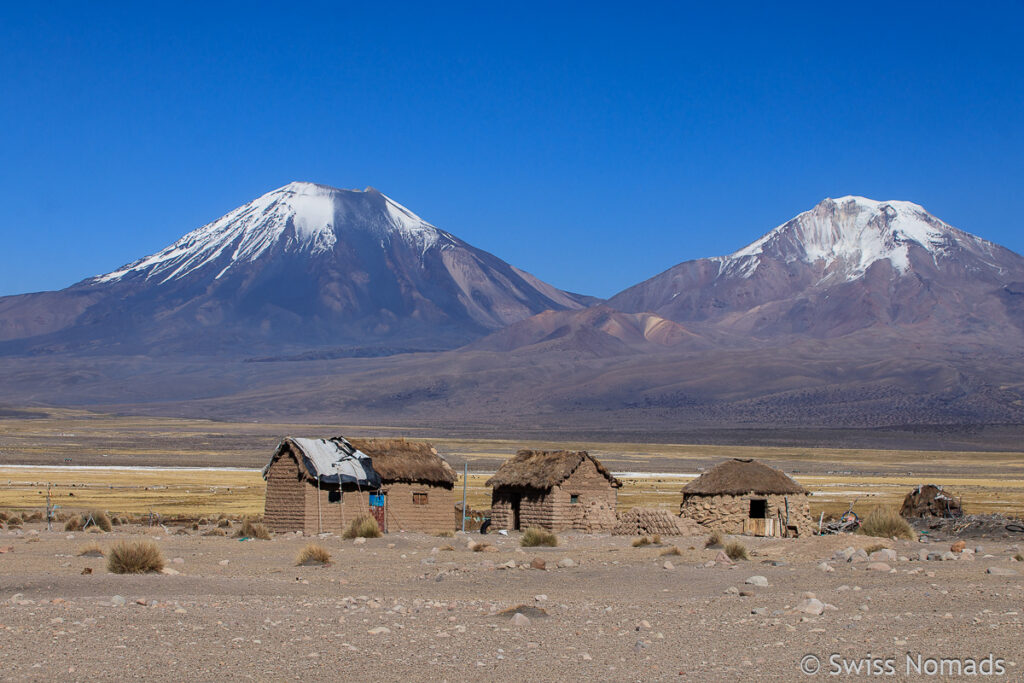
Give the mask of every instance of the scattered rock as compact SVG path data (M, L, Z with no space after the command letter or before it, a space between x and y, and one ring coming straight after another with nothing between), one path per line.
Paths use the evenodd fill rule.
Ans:
M862 548L856 550L851 556L848 561L853 563L862 562L868 561L868 555L866 551Z
M126 598L120 595L114 595L110 601L113 606L123 606L127 603Z
M181 557L176 557L172 559L172 563L174 564L181 565L185 562L183 558Z
M751 610L751 614L759 616L769 616L769 609L762 607Z
M536 557L531 560L530 567L537 570L546 570L546 563L544 559Z
M548 600L548 596L545 594L541 594L534 596L535 601L538 602L544 602Z
M897 560L896 550L885 548L872 552L868 557L868 559L873 562L893 562Z
M986 570L988 574L999 576L1017 576L1018 572L1012 569L1005 568L999 567L990 567Z
M755 575L750 577L745 580L745 584L752 585L760 587L768 587L769 585L767 578L759 575Z
M674 566L672 562L667 560L662 565L664 569L669 570L673 570Z
M512 617L510 621L511 625L519 627L524 626L528 626L530 623L530 618L519 612L516 612Z
M226 566L228 565L230 561L227 559L225 559L220 561L217 563L221 566Z
M735 564L733 560L723 551L725 550L719 550L713 563L726 565L726 566Z
M368 634L375 635L383 635L390 634L391 630L384 626L380 626L372 628L368 632Z
M353 543L357 545L366 543L366 538L364 537L356 537L353 541Z
M176 570L172 568L168 567L164 567L160 572L161 574L175 576L173 575L178 575L181 573Z
M571 568L576 566L575 561L568 557L564 557L557 562L557 567L562 568Z
M90 575L93 573L93 569L90 567L84 567L81 573L83 575Z
M826 562L823 562L817 565L817 569L824 572L834 572L834 568Z
M739 589L733 586L731 586L726 589L725 589L724 593L728 595L738 595L740 591L739 590Z
M819 600L814 598L804 600L794 609L797 612L816 616L822 614L825 608L823 603Z
M866 570L873 571L887 572L891 571L891 566L884 562L872 562L865 567Z
M966 542L963 540L959 540L952 544L951 549L950 547L951 552L957 553L961 553L966 547Z

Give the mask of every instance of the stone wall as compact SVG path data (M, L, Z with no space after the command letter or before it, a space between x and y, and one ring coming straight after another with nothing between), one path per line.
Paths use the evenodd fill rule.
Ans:
M275 532L284 532L304 529L305 512L304 491L304 483L300 477L298 466L294 458L285 454L273 464L267 473L265 501L264 521L268 528Z
M786 521L786 501L788 497L789 515L789 524L797 527L799 536L809 536L817 529L810 515L809 497L801 494L785 496L748 494L744 496L721 495L715 496L686 496L680 508L680 516L691 519L712 530L718 530L728 534L743 534L744 520L749 518L751 499L762 499L767 501L767 518Z

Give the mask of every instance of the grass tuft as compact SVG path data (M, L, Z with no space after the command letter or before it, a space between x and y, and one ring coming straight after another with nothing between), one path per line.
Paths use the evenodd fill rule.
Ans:
M539 546L556 547L558 544L558 537L553 533L539 528L531 527L525 530L521 538L520 545L523 547L535 547Z
M331 554L324 546L313 543L309 543L301 550L296 559L296 566L326 565L329 564L331 559Z
M112 529L112 524L110 518L104 511L98 510L94 510L89 513L91 517L91 524L93 524L104 532L110 532Z
M201 535L207 537L214 536L218 536L222 537L227 536L227 532L222 529L218 528L213 528L202 533Z
M152 540L144 539L137 541L123 541L116 543L111 547L107 559L107 571L116 574L138 574L161 571L164 567L164 559L158 546Z
M870 554L879 550L886 549L887 546L880 544L873 544L865 548L866 553Z
M681 550L676 546L672 546L665 549L660 552L660 556L677 556L682 554Z
M894 508L886 507L876 507L864 518L858 532L868 536L888 538L893 537L914 540L916 535L912 527Z
M234 537L241 538L247 537L262 540L270 540L271 536L264 524L246 519L236 532ZM188 531L180 530L185 531L186 535Z
M230 519L224 518L220 519L217 525L220 528L231 528L232 526Z
M646 536L642 536L637 538L632 541L632 547L641 547L646 546L651 544L651 539Z
M346 539L351 539L359 537L368 538L376 538L382 536L377 520L371 516L360 516L352 520L352 521L344 532L342 537Z
M1019 562L1024 562L1024 554L1022 554L1018 552L1014 557L1015 560Z
M22 526L22 521L21 517L17 515L13 515L7 520L8 528L14 527L18 527Z
M661 534L656 534L652 535L651 540L652 544L659 545L663 544L662 543L662 539L660 535Z
M713 548L724 547L726 540L724 535L721 531L716 529L709 535L705 542L705 548Z
M105 554L101 546L95 542L90 542L79 547L78 552L78 556L101 557Z
M437 537L450 538L455 536L455 532L451 530L446 530L436 534Z
M64 530L72 532L81 530L83 522L80 516L75 515L68 518L65 522L64 526Z
M741 543L737 541L729 541L724 547L724 551L729 558L733 560L749 560L749 554L747 548Z

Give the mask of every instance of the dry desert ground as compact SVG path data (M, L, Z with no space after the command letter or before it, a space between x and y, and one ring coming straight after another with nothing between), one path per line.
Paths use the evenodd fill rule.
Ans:
M202 530L137 526L115 527L113 533L70 533L36 522L0 534L0 680L202 680L614 680L833 680L831 657L892 659L894 672L887 680L950 680L952 660L984 666L988 655L1006 673L985 679L1020 680L1024 669L1024 574L1015 533L969 538L967 551L955 560L921 560L921 551L942 554L953 539L940 537L927 544L850 535L796 539L743 539L751 559L716 563L717 549L704 549L705 537L662 537L661 544L633 548L632 537L562 533L556 548L519 548L519 534L461 534L448 538L403 532L361 541L283 534L266 541L200 535ZM169 573L134 575L108 574L104 558L77 555L86 544L96 541L106 552L117 540L152 538L165 556ZM894 549L896 560L847 562L837 551L881 545ZM328 566L295 566L296 554L313 540L332 554ZM815 655L822 669L813 677L801 672L801 664L812 668ZM490 542L494 551L470 551L469 542ZM947 668L928 675L929 660ZM923 671L906 671L908 655Z

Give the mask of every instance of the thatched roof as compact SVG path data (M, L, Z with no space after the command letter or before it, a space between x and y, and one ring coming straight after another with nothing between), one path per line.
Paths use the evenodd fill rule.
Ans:
M508 486L546 490L560 484L568 478L586 458L592 461L599 472L615 487L622 486L601 463L586 452L520 450L514 457L503 463L496 473L485 484L494 487Z
M808 490L800 485L783 472L758 461L750 459L733 459L721 463L689 483L681 490L686 495L742 495L751 493L765 495L808 494Z
M453 485L457 479L456 474L449 464L441 457L433 446L426 442L408 441L404 439L353 439L349 442L356 448L371 458L373 468L385 482L408 482Z

